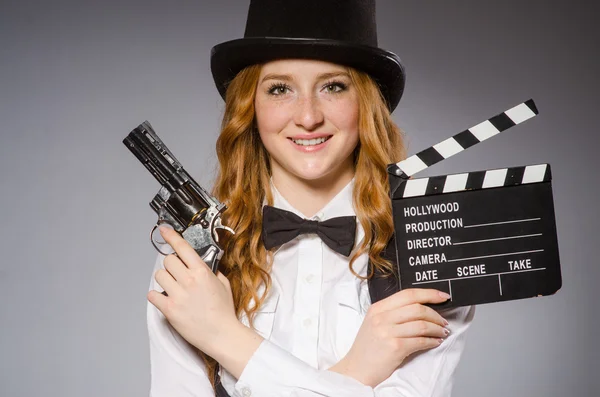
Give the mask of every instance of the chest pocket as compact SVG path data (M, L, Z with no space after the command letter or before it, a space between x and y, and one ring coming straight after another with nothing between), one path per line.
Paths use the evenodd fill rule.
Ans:
M254 319L253 325L257 333L265 339L270 339L273 327L275 315L279 299L279 293L276 289L272 289L266 300L256 313ZM244 324L249 327L249 322L246 315L243 311L239 320Z
M353 344L362 323L370 302L366 288L359 288L354 281L338 283L335 288L335 294L337 301L337 315L336 332L334 344L334 350L338 360L342 358L346 355Z

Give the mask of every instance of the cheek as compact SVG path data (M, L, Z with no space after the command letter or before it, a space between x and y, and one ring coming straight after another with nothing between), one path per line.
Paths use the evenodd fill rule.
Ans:
M358 106L354 109L353 109L349 112L348 119L348 126L347 126L350 133L355 140L358 140L359 132L358 133L359 128L358 123L359 125L359 117Z
M257 126L260 133L261 138L268 138L269 135L280 133L286 126L289 118L285 109L281 105L270 103L265 103L258 100L255 105L255 110Z
M358 105L355 100L348 100L338 106L332 114L332 116L335 120L334 122L337 128L346 133L349 142L357 143L359 136L358 128L359 118L359 114Z

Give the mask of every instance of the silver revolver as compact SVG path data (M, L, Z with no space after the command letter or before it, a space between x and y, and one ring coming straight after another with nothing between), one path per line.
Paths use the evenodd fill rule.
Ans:
M123 142L159 182L162 186L159 191L150 203L151 208L158 214L158 220L150 234L150 240L157 251L164 255L168 255L161 251L153 237L155 230L162 224L168 224L181 235L194 249L216 275L218 269L218 265L223 253L219 243L218 229L224 229L234 234L234 231L221 223L221 216L227 207L212 196L195 181L185 170L157 135L147 120L129 133Z

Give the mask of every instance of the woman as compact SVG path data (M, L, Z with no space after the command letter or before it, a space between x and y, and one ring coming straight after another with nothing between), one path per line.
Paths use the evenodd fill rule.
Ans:
M245 37L214 47L211 65L217 87L225 100L225 112L217 149L220 168L213 194L228 205L223 223L233 228L237 234L223 238L224 255L216 277L184 240L170 229L160 231L177 254L158 258L148 297L148 321L151 350L152 396L288 396L449 396L453 373L464 346L464 333L474 315L471 307L438 312L424 304L442 303L450 296L432 289L409 289L378 298L372 272L389 276L393 267L382 255L394 232L385 166L404 157L402 138L390 115L401 97L404 85L404 71L397 56L377 48L374 1L254 0L250 4ZM335 234L325 234L324 229L336 229Z

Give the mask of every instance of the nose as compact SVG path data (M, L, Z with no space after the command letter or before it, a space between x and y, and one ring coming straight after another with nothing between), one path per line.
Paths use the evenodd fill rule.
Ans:
M318 98L313 95L308 95L298 99L297 106L294 116L294 121L297 126L300 126L309 131L314 130L324 123L324 116Z

